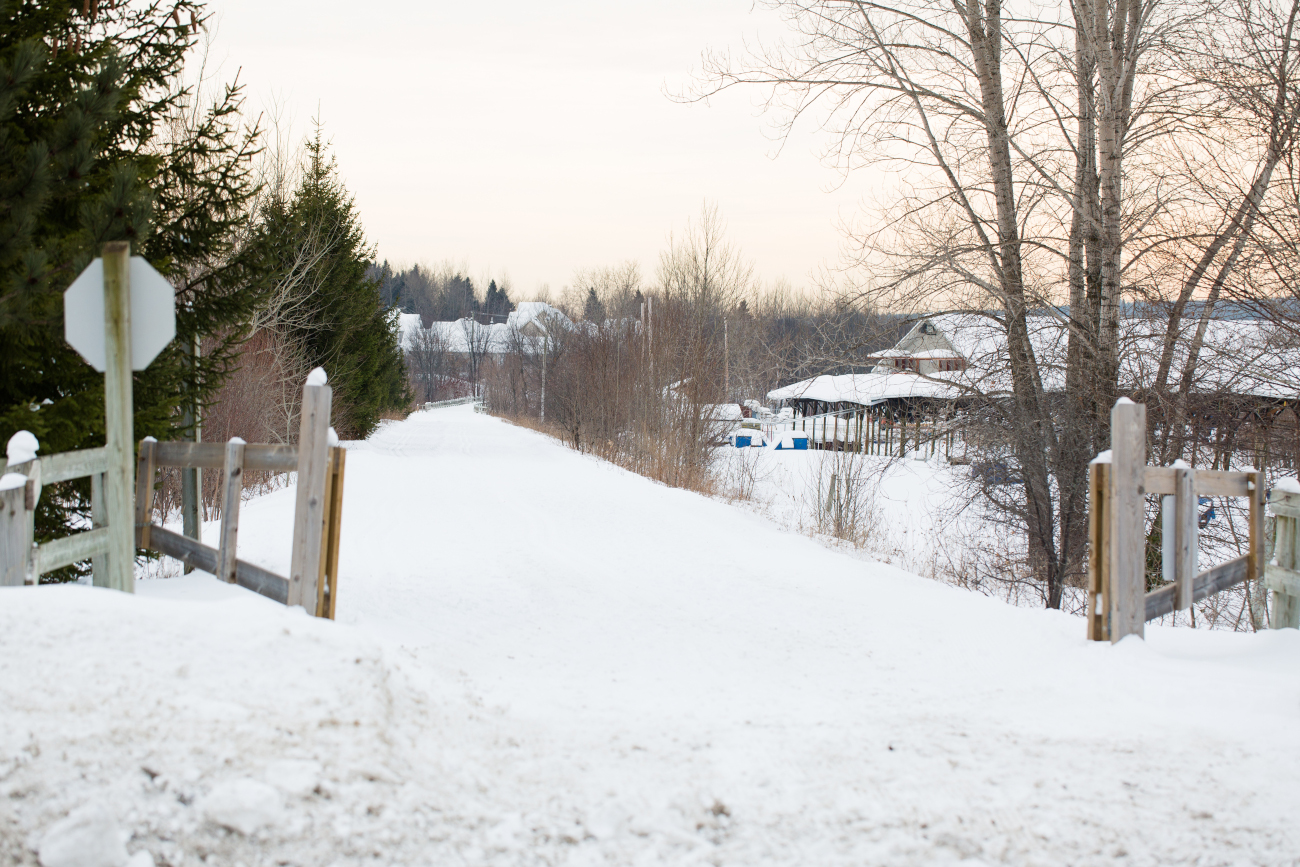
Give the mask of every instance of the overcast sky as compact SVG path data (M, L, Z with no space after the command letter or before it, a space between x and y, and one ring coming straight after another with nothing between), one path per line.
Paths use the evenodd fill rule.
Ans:
M456 261L474 276L509 276L517 298L527 298L543 283L557 293L577 269L637 260L649 277L671 232L682 232L706 200L717 205L734 241L766 284L781 278L802 287L820 266L836 263L842 244L840 222L853 216L868 191L860 178L841 186L839 175L818 159L825 140L811 127L794 136L777 158L771 123L757 108L758 92L727 94L708 105L676 103L664 93L689 85L704 49L740 49L743 40L780 35L780 22L746 0L661 0L657 3L497 1L491 3L391 0L358 3L333 0L210 0L216 34L211 58L226 79L240 69L253 111L279 103L300 136L307 134L318 105L340 168L380 257L398 263Z

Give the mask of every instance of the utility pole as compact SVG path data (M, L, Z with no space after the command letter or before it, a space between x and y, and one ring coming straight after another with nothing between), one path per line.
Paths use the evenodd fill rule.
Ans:
M729 358L728 335L728 322L724 317L724 402L729 402L731 394L729 384Z
M647 296L647 318L648 324L647 328L648 340L650 377L652 386L654 385L654 357L653 334L653 296Z

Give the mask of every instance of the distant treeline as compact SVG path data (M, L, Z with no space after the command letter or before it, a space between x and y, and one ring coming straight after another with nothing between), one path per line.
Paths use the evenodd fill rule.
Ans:
M451 321L476 316L484 321L502 321L515 308L505 281L499 287L495 279L490 280L484 295L480 296L472 279L453 266L446 264L436 266L418 265L395 271L386 259L382 264L371 266L370 276L379 282L380 294L386 306L400 308L403 312L420 314L425 325L433 321Z

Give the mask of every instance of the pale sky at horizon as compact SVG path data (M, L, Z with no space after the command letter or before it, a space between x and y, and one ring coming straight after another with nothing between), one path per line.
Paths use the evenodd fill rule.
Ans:
M344 181L354 195L369 239L381 258L398 263L455 261L476 278L509 276L516 298L528 298L544 283L557 294L577 270L635 260L650 278L671 232L682 233L706 201L717 206L734 242L765 285L780 279L805 287L819 268L838 263L843 245L842 222L858 217L871 190L864 175L846 182L817 155L828 140L809 125L797 131L776 159L771 118L759 114L759 91L728 93L708 104L676 104L664 92L687 87L705 49L741 49L744 40L782 35L780 23L770 11L752 8L749 0L672 0L647 7L595 2L415 3L385 0L362 6L337 2L210 0L215 34L210 59L224 80L241 71L251 113L279 104L299 138L307 134L318 105Z

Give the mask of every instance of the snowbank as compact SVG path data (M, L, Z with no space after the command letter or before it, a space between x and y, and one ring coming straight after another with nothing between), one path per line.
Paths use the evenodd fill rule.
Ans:
M1290 631L1252 635L1151 628L1148 641L1089 646L1080 621L1058 613L1019 609L833 552L741 509L650 482L463 407L417 414L349 450L338 624L317 620L203 576L142 582L136 597L82 587L6 588L0 596L0 861L34 865L45 837L70 815L103 810L129 856L167 864L672 864L796 865L925 864L1295 863L1300 805L1300 634ZM274 569L287 566L292 489L247 502L241 518L241 555Z

